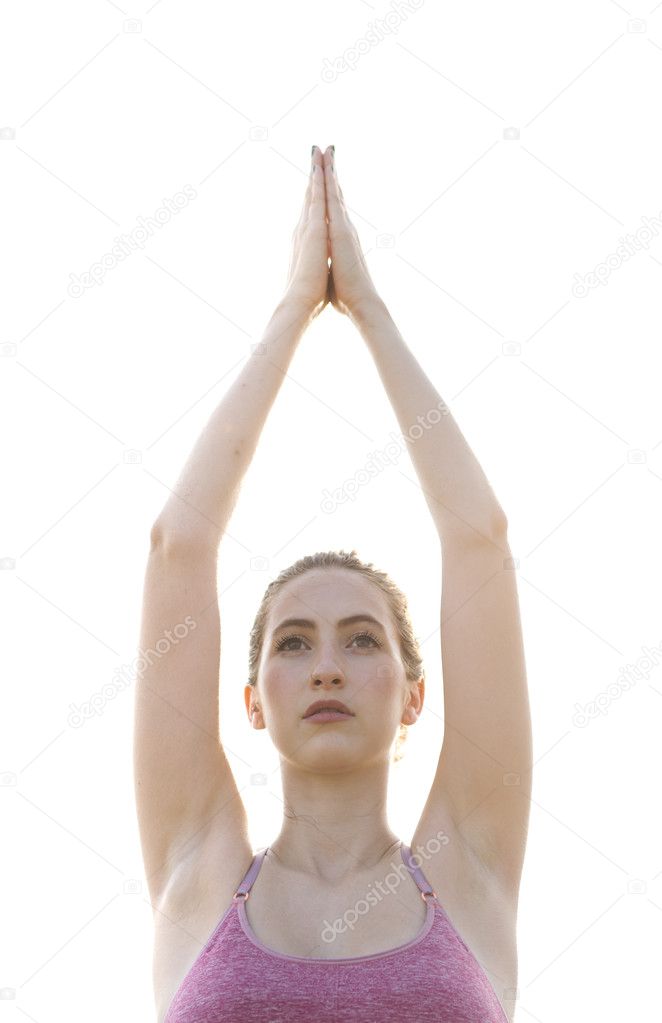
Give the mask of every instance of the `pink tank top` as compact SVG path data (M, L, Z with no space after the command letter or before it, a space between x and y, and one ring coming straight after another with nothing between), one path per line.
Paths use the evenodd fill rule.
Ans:
M163 1023L400 1023L404 1020L429 1023L507 1023L507 1017L482 967L455 929L421 870L411 862L411 849L400 842L401 856L426 902L427 916L420 933L409 942L387 951L352 958L318 959L285 955L265 947L252 931L244 905L269 847L257 852L231 903L173 997Z

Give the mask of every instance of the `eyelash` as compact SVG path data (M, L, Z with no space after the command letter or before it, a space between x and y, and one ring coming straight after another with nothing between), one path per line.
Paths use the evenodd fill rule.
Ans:
M280 651L288 641L294 639L304 639L302 637L292 633L281 638L276 644L275 650ZM368 637L374 641L377 646L380 645L376 636L372 633L368 631L363 631L352 636L352 640L363 637Z

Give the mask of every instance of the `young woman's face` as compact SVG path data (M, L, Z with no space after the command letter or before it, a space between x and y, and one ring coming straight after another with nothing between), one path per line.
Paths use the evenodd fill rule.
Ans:
M313 569L283 586L267 618L258 673L257 691L246 686L246 706L257 703L261 709L252 716L253 728L267 727L274 743L284 759L318 770L357 766L363 763L388 761L389 750L400 722L411 723L416 720L417 712L405 709L409 691L400 655L398 635L384 596L376 586L351 569ZM325 723L303 718L311 703L321 700L339 700L351 710L352 717ZM283 624L293 618L297 623Z

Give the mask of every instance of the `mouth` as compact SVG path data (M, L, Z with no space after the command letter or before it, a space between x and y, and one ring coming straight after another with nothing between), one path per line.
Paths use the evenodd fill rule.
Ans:
M349 720L353 715L349 713L342 712L337 710L329 709L322 709L305 716L304 720L320 723L345 720Z
M329 720L338 720L354 716L353 714L345 704L337 700L318 700L311 704L304 715L304 719L314 718L316 721Z

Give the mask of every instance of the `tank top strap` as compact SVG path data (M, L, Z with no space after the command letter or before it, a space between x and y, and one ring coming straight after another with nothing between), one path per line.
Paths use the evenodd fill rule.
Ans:
M427 895L437 899L437 894L429 883L421 869L413 863L413 859L410 847L406 845L401 840L400 845L402 859L419 889L423 900L427 901ZM233 895L233 900L240 898L248 899L252 887L268 851L268 847L264 847L256 853L244 877Z
M237 889L233 895L233 900L243 897L245 902L248 899L251 888L258 874L265 856L269 847L264 847L255 854L249 868Z
M420 867L414 865L410 847L401 842L401 853L403 861L409 870L415 882L419 888L423 900L427 902L426 896L431 896L437 900L437 894L427 880Z

